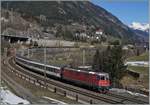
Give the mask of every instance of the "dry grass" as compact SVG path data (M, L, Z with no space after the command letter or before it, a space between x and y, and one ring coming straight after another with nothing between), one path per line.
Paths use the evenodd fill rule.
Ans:
M130 75L125 75L120 81L120 82L123 86L124 87L125 87L128 86L126 87L130 86L134 86L134 88L144 89L143 88L149 89L149 80L148 75L146 75L142 78L137 79Z

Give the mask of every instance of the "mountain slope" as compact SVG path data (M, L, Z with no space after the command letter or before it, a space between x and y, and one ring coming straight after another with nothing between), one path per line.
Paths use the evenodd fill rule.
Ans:
M7 8L12 8L16 11L22 14L21 15L21 16L27 19L29 19L29 17L36 20L40 24L46 26L52 26L55 24L61 24L66 25L74 23L77 23L82 25L88 27L94 26L95 31L98 28L102 29L106 35L121 39L122 40L126 42L130 41L131 42L138 40L139 38L134 31L133 31L128 27L122 23L119 19L108 12L104 9L100 7L95 5L88 1L62 1L64 2L56 1L36 1L38 2L30 1L8 1L10 2L3 1L2 3L2 7L6 9ZM45 16L47 21L43 23L40 22L40 15Z

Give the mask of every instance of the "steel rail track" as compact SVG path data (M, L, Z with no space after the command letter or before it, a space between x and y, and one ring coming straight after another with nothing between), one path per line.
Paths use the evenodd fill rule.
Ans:
M125 97L125 96L112 93L107 93L108 96L114 96L112 97L120 98L124 100L130 101L141 104L146 103L148 104L149 102L138 99L131 97L133 98L129 97L131 98L127 97ZM57 53L63 52L61 51ZM65 52L67 52L66 50Z
M76 93L90 97L95 99L104 101L105 102L113 104L125 104L122 102L127 101L133 102L139 104L148 103L146 102L141 100L131 99L130 99L127 97L122 96L114 94L106 94L106 95L117 98L120 100L121 98L121 101L119 101L113 100L109 98L109 99L105 97L100 96L95 93L83 92L80 90L76 90L78 89L71 88L65 85L62 86L62 84L60 84L53 82L49 80L46 80L48 84L50 84L60 87L64 88L70 91L72 91ZM34 78L38 78L43 81L44 81L44 78L37 76L37 74L32 72L33 73L29 73L29 72L28 70L24 70L17 66L13 63L13 60L12 57L10 61L9 59L9 64L11 64L17 71L18 69L20 73L21 72L24 74L32 76Z
M150 103L142 100L135 99L137 98L125 97L125 96L112 93L107 93L107 95L112 96L117 98L121 98L121 99L134 102L140 104L147 104Z
M76 89L68 87L64 85L62 86L62 84L60 84L47 80L48 83L58 87L62 87L61 88L66 89L73 92L83 95L90 97L90 98L99 100L112 104L124 104L122 102L115 100L110 99L103 97L98 96L98 95L86 93ZM26 74L27 75L29 75L33 77L33 78L37 78L43 81L45 79L38 76L36 75L38 74L33 74L32 72L32 74L25 70L23 70L14 64L13 64L12 60L10 60L8 61L10 65L14 67L14 69L19 70L19 72L22 72Z

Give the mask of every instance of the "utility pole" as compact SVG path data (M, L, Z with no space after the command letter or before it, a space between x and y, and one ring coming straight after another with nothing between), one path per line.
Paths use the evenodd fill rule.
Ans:
M11 24L13 24L13 8L11 8L11 18L10 21L11 19Z
M34 56L33 55L33 51L34 50L30 49L30 57Z
M82 55L83 61L82 63L84 63L81 65L85 66L85 49L83 49L83 55L82 53L83 57Z
M9 4L7 2L7 12L8 10Z
M46 84L46 56L47 58L46 53L46 45L45 43L44 54L44 65L45 63L44 72L44 78L45 82L44 80L45 84L45 87L47 87Z
M30 58L30 49L28 47L28 58Z
M24 50L22 48L21 52L21 56L24 56Z

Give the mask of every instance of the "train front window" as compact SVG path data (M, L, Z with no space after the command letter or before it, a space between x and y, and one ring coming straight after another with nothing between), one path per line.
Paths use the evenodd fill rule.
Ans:
M100 80L105 80L105 77L103 76L101 76Z
M107 78L106 76L106 80L109 80L108 76Z
M97 80L108 80L108 77L104 76L97 76Z
M97 76L97 80L105 80L105 77L103 76Z

